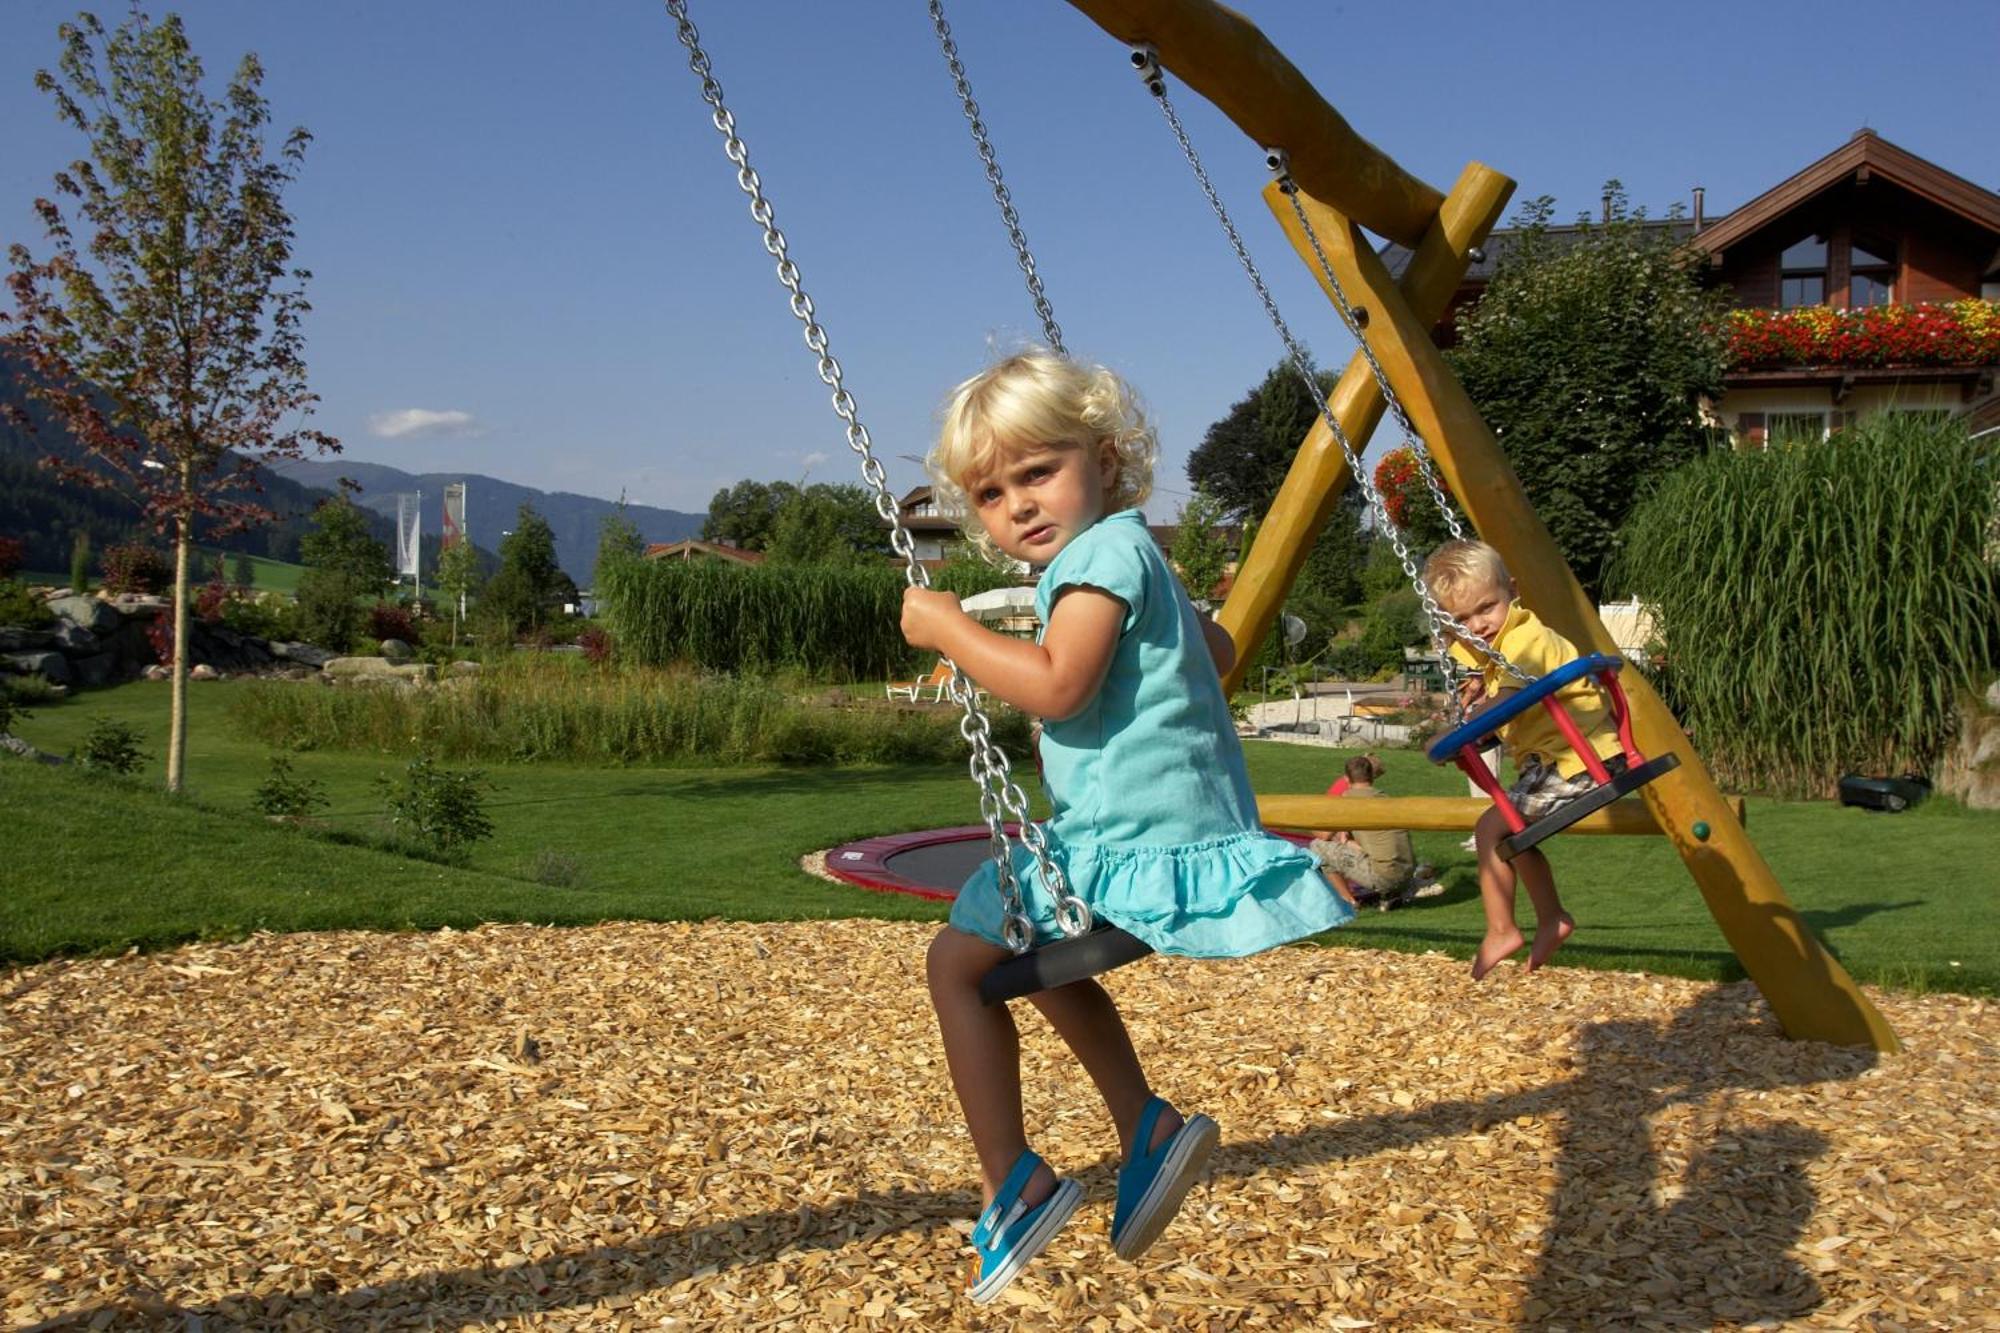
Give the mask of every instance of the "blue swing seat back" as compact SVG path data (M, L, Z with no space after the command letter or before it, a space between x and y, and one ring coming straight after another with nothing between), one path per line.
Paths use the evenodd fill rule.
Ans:
M1425 751L1432 762L1449 763L1464 748L1484 749L1503 726L1529 709L1541 706L1543 701L1556 691L1580 679L1593 678L1605 671L1617 671L1624 665L1623 658L1593 653L1567 663L1503 699L1477 716L1435 739Z

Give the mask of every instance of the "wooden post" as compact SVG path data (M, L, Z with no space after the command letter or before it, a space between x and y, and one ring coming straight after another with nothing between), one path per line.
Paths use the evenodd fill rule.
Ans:
M1323 418L1317 421L1302 444L1217 617L1239 648L1237 662L1223 680L1227 693L1240 688L1253 649L1270 630L1297 575L1350 479L1343 451ZM1509 178L1477 162L1466 167L1416 248L1400 287L1411 308L1434 323L1442 314L1468 268L1468 251L1482 243L1499 217L1515 185ZM1326 406L1349 439L1363 448L1384 411L1384 399L1364 359L1357 352L1351 359ZM1283 222L1292 220L1290 205L1267 190L1267 201Z
M1379 797L1365 801L1318 795L1263 795L1256 799L1260 821L1269 827L1293 829L1472 831L1479 816L1492 807L1483 797ZM1566 837L1576 833L1610 835L1659 835L1664 831L1648 805L1622 799L1578 820L1562 833ZM1741 825L1744 815L1742 797L1727 798L1732 816Z
M1317 197L1338 202L1346 213L1378 233L1407 246L1416 246L1430 227L1443 200L1436 190L1407 172L1375 146L1359 136L1286 57L1246 18L1210 0L1070 0L1071 4L1123 43L1153 45L1162 66L1217 106L1257 145L1286 149L1294 177Z
M1726 939L1790 1036L1893 1051L1900 1045L1889 1025L1797 913L1671 714L1639 672L1622 673L1640 748L1650 755L1672 750L1681 756L1681 765L1640 790L1692 875ZM1370 308L1367 336L1399 397L1430 447L1441 473L1487 541L1500 550L1524 600L1547 623L1582 649L1616 654L1616 646L1537 515L1495 439L1430 338L1431 322L1412 313L1367 240L1347 217L1308 196L1301 201L1349 299Z

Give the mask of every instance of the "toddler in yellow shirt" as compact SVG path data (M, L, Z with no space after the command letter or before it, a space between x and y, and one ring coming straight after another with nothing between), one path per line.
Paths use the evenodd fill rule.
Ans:
M1460 540L1442 544L1425 563L1424 579L1443 610L1528 676L1541 677L1581 656L1576 648L1516 600L1514 584L1497 549L1482 542ZM1515 920L1516 887L1524 887L1536 911L1537 925L1528 961L1529 972L1546 963L1574 930L1574 921L1562 906L1546 856L1536 847L1505 861L1497 850L1510 831L1498 808L1487 809L1474 828L1486 931L1471 968L1476 980L1528 943ZM1591 790L1596 784L1546 711L1538 706L1520 713L1501 730L1501 739L1519 774L1508 795L1524 819L1532 821ZM1624 760L1610 713L1596 686L1585 678L1560 688L1554 695L1608 767L1617 772ZM1456 640L1448 651L1475 673L1461 684L1461 697L1474 717L1519 686L1514 676L1471 644Z

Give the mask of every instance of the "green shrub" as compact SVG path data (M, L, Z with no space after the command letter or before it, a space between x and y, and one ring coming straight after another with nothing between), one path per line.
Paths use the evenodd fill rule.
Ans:
M107 590L115 594L124 593L156 594L165 590L173 579L173 567L164 555L142 542L129 542L107 548L102 562Z
M315 810L329 805L322 782L296 775L292 770L290 759L281 753L270 756L270 772L254 793L252 799L253 808L268 816L297 819L311 815Z
M88 531L78 530L73 534L70 569L70 591L76 595L88 594L90 586L91 546Z
M585 881L583 865L579 858L571 854L541 848L523 868L523 877L535 883L558 888L570 888L581 887Z
M769 679L638 668L607 670L577 656L521 654L500 659L478 675L432 690L302 688L282 681L248 685L232 705L236 723L268 744L293 750L322 747L409 753L418 748L452 761L562 760L589 763L957 763L965 757L959 710L943 707L918 710L820 704ZM996 738L1013 753L1026 754L1027 720L1018 711L988 702Z
M1844 772L1928 771L1956 736L1959 696L1987 679L2000 652L2000 576L1981 548L1996 507L1995 454L1968 440L1963 423L1885 412L1824 441L1708 456L1673 473L1633 512L1615 573L1625 589L1654 604L1666 661L1658 685L1718 777L1730 785L1798 794L1825 794Z
M294 618L288 601L280 594L244 594L240 592L224 602L220 611L221 624L239 633L274 641L286 640L292 636Z
M0 624L28 628L40 628L53 622L55 618L45 603L22 582L11 579L0 579Z
M86 769L125 776L134 773L150 757L139 749L143 734L124 721L100 716L94 720L74 758Z
M901 568L888 563L743 565L700 561L622 561L597 581L603 620L625 657L642 665L690 664L706 670L730 673L793 669L816 681L881 680L915 670L921 657L904 643L899 627L905 577ZM961 561L939 574L934 585L964 596L1011 582L1013 576L998 568Z
M9 733L15 722L32 716L32 712L18 701L12 689L4 685L0 685L0 736Z
M17 704L47 704L59 702L68 696L67 689L39 675L24 675L0 677L0 691L11 696Z
M390 821L397 834L449 857L459 854L472 843L492 836L494 827L484 813L482 791L490 788L479 770L457 771L438 768L428 753L421 753L408 764L400 781L382 777L377 784L384 796Z

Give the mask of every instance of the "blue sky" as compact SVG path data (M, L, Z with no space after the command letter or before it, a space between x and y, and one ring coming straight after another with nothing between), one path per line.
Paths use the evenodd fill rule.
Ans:
M178 9L218 85L246 49L260 54L277 126L304 125L316 138L289 202L298 223L298 260L313 271L308 360L325 428L356 458L423 471L474 470L529 484L700 512L716 489L743 477L850 481L857 475L661 4L192 0ZM1889 8L1840 0L1651 4L1532 0L1513 7L1243 0L1238 3L1360 132L1440 188L1475 158L1518 180L1516 199L1553 194L1561 220L1593 208L1608 176L1656 215L1703 184L1711 215L1729 210L1836 147L1861 125L1988 188L2000 187L2000 5L1990 0L1920 0ZM937 403L948 386L1038 329L919 0L692 0L690 7L868 426L898 488L917 483ZM1157 112L1127 69L1123 48L1061 0L952 0L949 9L964 59L1071 350L1120 368L1151 405L1163 443L1153 518L1169 520L1186 488L1184 462L1204 430L1275 363L1281 350ZM77 5L6 0L0 34L0 240L43 248L29 205L81 146L31 84ZM1351 350L1259 199L1262 154L1195 94L1177 87L1176 103L1294 328L1329 367Z

